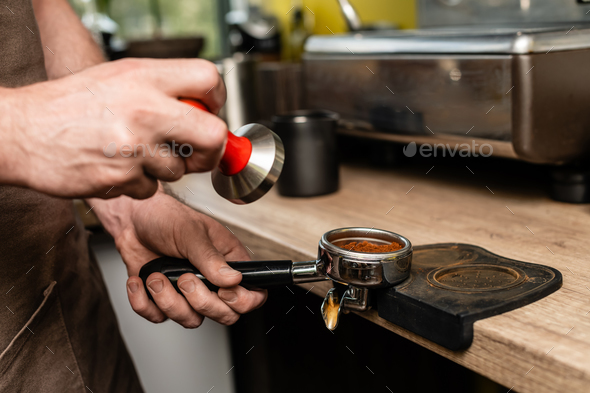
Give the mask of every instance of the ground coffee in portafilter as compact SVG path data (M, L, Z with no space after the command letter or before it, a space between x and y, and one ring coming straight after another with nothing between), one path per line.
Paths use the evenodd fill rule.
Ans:
M402 249L403 247L402 245L396 242L393 242L389 244L382 245L378 245L371 243L367 241L361 242L351 242L341 247L351 251L371 253L384 253L396 251Z

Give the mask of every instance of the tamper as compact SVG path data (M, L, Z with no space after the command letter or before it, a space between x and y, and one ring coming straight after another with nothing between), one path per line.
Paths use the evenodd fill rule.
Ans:
M212 184L217 193L224 198L236 204L246 204L256 201L268 192L278 179L283 167L284 157L284 150L282 141L275 133L263 125L254 123L240 127L235 132L228 131L228 137L225 151L218 167L212 173ZM207 107L200 102L192 99L181 98L180 100L196 108L207 111Z

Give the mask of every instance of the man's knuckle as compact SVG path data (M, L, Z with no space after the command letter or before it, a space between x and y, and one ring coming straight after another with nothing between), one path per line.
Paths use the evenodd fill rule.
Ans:
M118 171L113 170L106 173L101 176L101 177L104 183L105 184L109 186L116 187L121 187L125 184L127 179L121 175Z
M137 143L137 136L130 132L126 125L121 124L118 125L114 135L114 139L116 140L119 151L124 146L129 150L133 150L133 148Z
M185 170L184 163L182 162L177 162L175 159L175 163L170 164L169 169L171 170L168 170L169 179L173 180L177 180L181 178L184 174Z
M215 118L212 123L210 131L210 140L214 148L217 149L222 146L225 141L227 137L227 126L225 122L219 118Z
M133 310L138 314L143 316L147 313L148 307L146 304L142 304L138 305L132 305Z
M127 114L128 122L137 126L141 128L151 129L157 120L161 115L157 109L159 106L153 103L146 105L135 105L131 108L129 110Z
M203 59L201 66L201 70L200 68L201 73L205 78L208 82L215 84L216 83L220 80L220 75L217 67L214 63L204 60Z
M184 323L183 326L188 329L194 329L199 328L202 324L202 318L195 318Z
M149 318L150 322L157 324L159 324L164 322L168 319L164 316L156 316Z
M195 306L195 310L200 313L203 314L208 314L213 310L214 306L214 305L210 298L206 297L200 297L197 302Z
M114 62L118 68L119 72L135 71L141 68L142 64L142 61L138 59L132 58L123 58L125 59L121 59Z
M203 251L203 257L205 261L210 261L208 262L215 260L219 257L219 252L215 249L212 247L208 247L207 249ZM206 230L206 229L202 227L204 226L202 222L195 223L199 228L197 229L202 230Z
M237 314L233 314L235 315L226 315L220 318L219 321L222 325L229 326L234 324L238 321L240 316Z
M140 182L140 184L136 186L130 187L130 191L134 194L132 195L137 199L146 199L150 197L156 193L157 189L157 183L149 181L144 182Z
M247 313L255 309L256 309L257 305L258 304L254 304L254 302L250 301L247 302L246 301L242 309L243 311L243 313Z
M175 303L173 300L169 299L162 299L158 302L158 306L162 312L167 313L171 311L175 308Z
M225 122L219 118L206 114L208 117L205 121L202 127L206 130L206 137L204 137L200 140L198 145L193 147L197 152L207 156L219 153L223 147L228 135L227 126Z

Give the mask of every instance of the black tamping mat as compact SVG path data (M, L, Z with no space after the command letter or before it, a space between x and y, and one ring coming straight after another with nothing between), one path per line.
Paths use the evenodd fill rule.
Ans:
M375 293L378 313L380 317L452 350L466 349L471 345L473 338L473 323L478 320L500 314L534 302L558 290L562 284L562 276L559 271L551 267L504 258L477 246L454 244L438 244L414 247L411 277L399 285Z

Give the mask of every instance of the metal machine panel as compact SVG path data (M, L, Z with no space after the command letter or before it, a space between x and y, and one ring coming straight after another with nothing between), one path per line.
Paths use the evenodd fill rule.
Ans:
M330 56L307 54L304 63L304 75L307 107L327 109L340 113L343 120L357 124L358 128L367 128L383 132L421 135L446 134L475 137L505 141L511 141L511 119L512 109L511 94L506 94L512 86L511 55L394 55Z
M480 24L549 22L566 21L587 21L590 5L588 0L418 0L419 27L445 26L467 24L482 25Z

